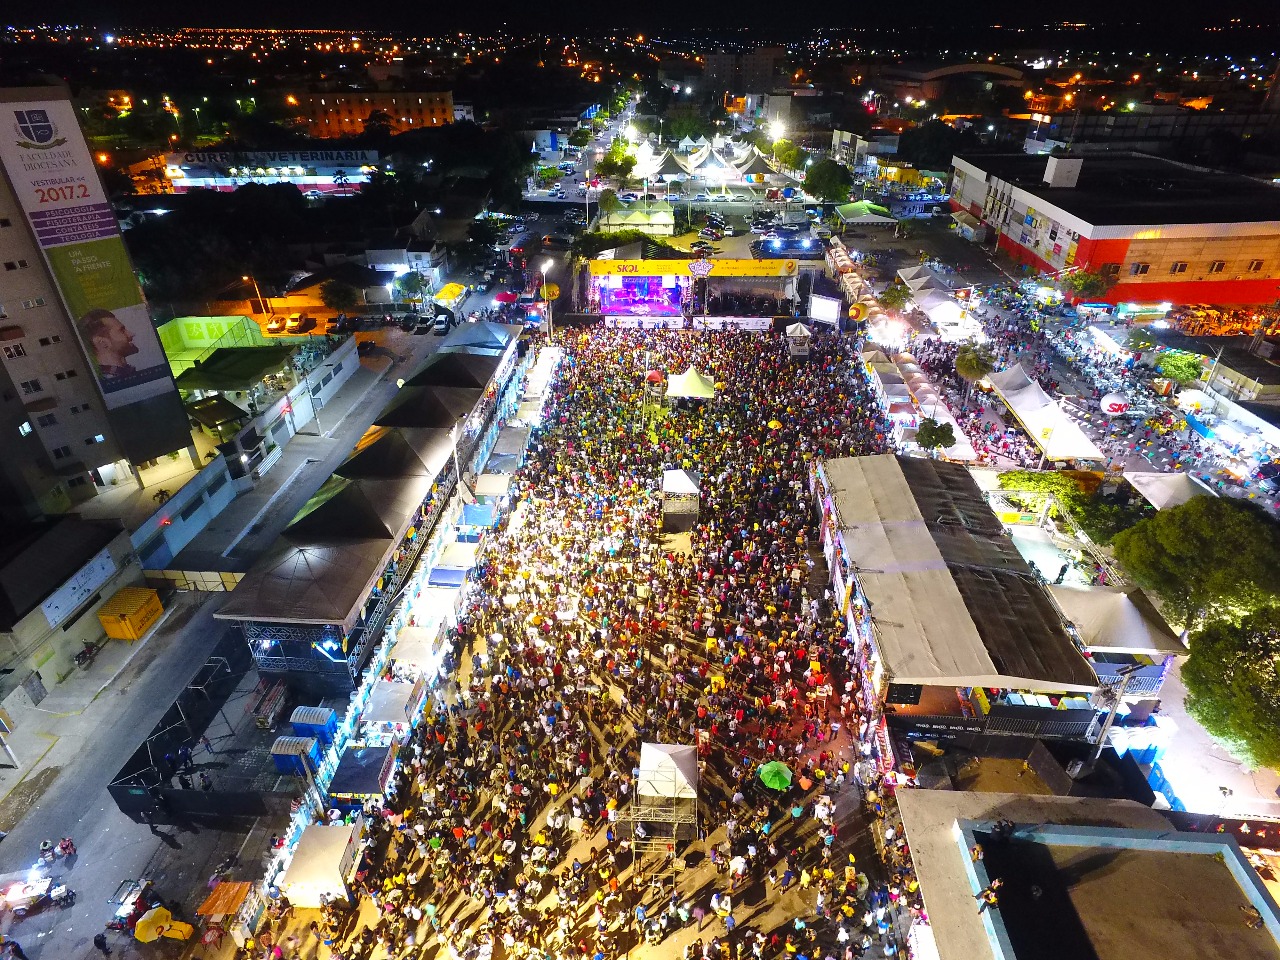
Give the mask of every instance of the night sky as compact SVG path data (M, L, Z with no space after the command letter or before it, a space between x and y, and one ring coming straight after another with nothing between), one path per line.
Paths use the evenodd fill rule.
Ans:
M688 27L751 27L766 33L774 24L782 29L827 26L931 26L931 34L995 23L1036 25L1057 18L1097 23L1104 20L1142 23L1141 31L1160 37L1192 33L1207 20L1220 24L1237 15L1249 22L1280 19L1280 10L1275 3L1228 0L1207 4L1200 0L1078 0L1066 5L1034 4L1019 0L979 0L966 4L940 0L920 0L902 5L811 2L800 6L769 0L705 0L701 3L658 5L575 0L564 1L488 0L482 4L396 3L361 5L345 0L309 0L305 3L264 0L251 4L176 4L166 0L9 0L4 6L4 20L12 23L75 22L104 26L244 26L368 28L426 32L434 26L483 31L500 22L565 32L613 27L674 34Z

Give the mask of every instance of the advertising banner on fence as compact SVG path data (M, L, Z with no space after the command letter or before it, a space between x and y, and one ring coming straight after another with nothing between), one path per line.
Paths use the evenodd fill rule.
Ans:
M0 159L56 282L84 349L96 373L109 410L171 391L171 374L123 242L114 212L108 202L69 101L11 102L0 105Z

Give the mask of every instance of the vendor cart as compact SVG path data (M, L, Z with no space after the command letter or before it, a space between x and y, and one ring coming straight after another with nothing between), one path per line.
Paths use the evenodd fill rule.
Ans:
M46 877L27 882L18 881L5 888L0 897L0 903L16 919L20 919L32 910L37 908L48 899L53 882L52 878Z

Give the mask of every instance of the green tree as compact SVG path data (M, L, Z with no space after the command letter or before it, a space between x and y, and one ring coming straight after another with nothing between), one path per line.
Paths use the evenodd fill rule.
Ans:
M416 299L424 293L426 286L422 277L418 272L412 270L398 277L397 286L404 299Z
M320 297L325 306L333 310L344 312L353 308L361 301L360 291L356 287L335 279L330 279L321 284L320 291Z
M392 133L393 120L391 116L384 111L374 109L363 121L363 132L372 137L387 137Z
M804 184L805 192L824 202L842 203L848 200L852 181L849 171L841 164L828 158L820 160L809 167Z
M958 348L955 364L956 373L969 384L968 390L970 394L976 383L994 370L995 364L995 357L986 346L970 342L965 342Z
M789 140L781 139L774 142L772 149L773 156L779 165L785 168L794 170L803 164L802 151Z
M911 296L909 288L900 281L896 281L882 292L877 298L883 307L890 310L899 310L903 308Z
M918 426L915 439L917 444L932 455L935 449L952 447L956 442L954 430L950 423L941 423L931 418L923 418Z
M1154 591L1190 630L1207 618L1238 617L1274 600L1280 591L1280 527L1256 505L1236 499L1199 496L1181 505L1160 511L1117 535L1113 542L1115 556L1138 584Z
M1088 300L1095 299L1105 294L1114 282L1101 274L1085 271L1076 271L1060 277L1058 284L1060 288L1078 298Z
M1159 353L1157 369L1162 376L1174 381L1182 386L1199 381L1204 373L1203 358L1197 354L1176 350L1167 350Z
M576 147L585 147L591 140L592 136L591 131L585 128L579 128L571 132L568 137L569 144Z
M622 152L615 150L601 158L596 165L596 172L600 177L617 180L620 184L625 185L629 180L636 164L635 158Z
M1280 657L1280 607L1268 606L1256 610L1239 622L1215 619L1190 638L1190 655L1180 671L1188 692L1186 705L1189 712L1214 738L1251 767L1275 767L1280 764L1280 725L1275 721L1280 714L1280 676L1276 670Z
M606 189L601 192L597 201L601 219L607 219L621 208L622 204L618 197L617 192L612 189Z

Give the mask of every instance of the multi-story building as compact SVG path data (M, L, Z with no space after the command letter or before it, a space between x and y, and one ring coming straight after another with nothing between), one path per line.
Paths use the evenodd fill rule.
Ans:
M776 75L786 53L781 47L759 47L745 52L713 52L704 55L704 88L718 94L726 92L734 95L768 92L774 89Z
M187 417L122 238L66 90L54 87L0 89L0 328L0 517L28 517L63 510L96 494L97 488L137 479L139 466L185 447L195 460Z
M330 195L347 196L356 193L368 182L379 161L378 151L363 149L330 149L321 147L297 147L274 151L232 151L208 149L166 154L164 161L165 178L171 192L183 193L202 188L229 193L249 183L267 184L291 183L308 196Z
M1002 154L954 157L950 204L957 221L987 224L999 248L1018 262L1048 275L1074 268L1104 275L1115 282L1103 299L1111 303L1153 306L1184 303L1255 305L1274 303L1280 295L1280 189L1262 182L1139 154L1074 157Z
M324 138L350 136L364 132L366 121L375 114L385 115L390 130L395 133L443 125L456 121L452 91L370 91L330 92L291 95L287 100L311 137Z
M1095 153L1105 151L1140 151L1150 153L1164 153L1179 144L1199 144L1212 135L1228 134L1245 139L1265 135L1280 128L1280 114L1264 112L1213 112L1186 108L1178 104L1135 103L1127 110L1088 114L1077 111L1032 114L1023 148L1028 154L1047 154L1065 149L1078 153Z

